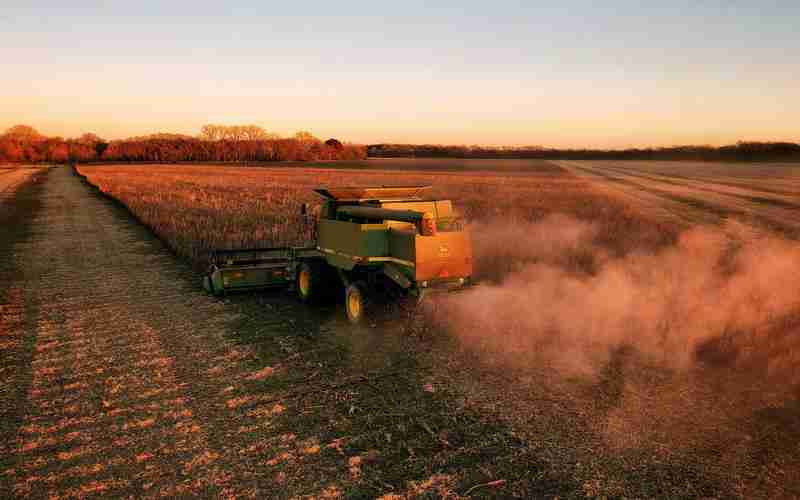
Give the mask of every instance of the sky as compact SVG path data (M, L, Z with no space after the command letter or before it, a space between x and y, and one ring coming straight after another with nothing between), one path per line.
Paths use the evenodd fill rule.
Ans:
M108 139L158 132L197 134L204 123L255 124L285 136L304 129L323 139L330 137L357 143L391 142L612 148L690 144L727 144L742 140L800 140L800 0L636 1L628 0L494 1L270 1L36 1L1 0L0 17L0 130L18 123L30 124L44 134L71 137L90 131Z

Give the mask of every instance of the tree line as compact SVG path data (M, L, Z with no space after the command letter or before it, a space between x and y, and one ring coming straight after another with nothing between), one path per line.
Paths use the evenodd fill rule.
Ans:
M336 139L329 139L324 142L304 130L291 137L282 137L255 125L226 125L206 124L197 136L167 133L160 133L118 140L107 141L90 132L77 138L46 137L28 125L18 125L10 128L0 136L0 162L53 163L82 162L246 162L352 160L369 157L486 158L621 160L768 161L800 161L800 144L789 142L744 142L720 147L706 146L681 146L657 148L634 148L619 150L589 149L558 149L535 146L517 147L492 147L449 145L377 144L366 146L343 143Z
M196 136L166 133L161 133L118 140L107 141L94 134L88 133L76 138L47 137L28 125L18 125L10 128L0 136L0 162L52 163L85 162L236 162L302 161L343 160L362 159L366 157L366 147L343 143L336 139L320 140L304 130L285 138L254 125L219 125L209 124L202 127L200 134Z
M402 144L376 144L367 146L368 156L374 157L472 158L497 159L503 158L516 159L562 159L585 160L683 160L706 161L800 161L800 144L788 142L738 142L737 144L718 147L708 146L682 146L655 148L634 148L619 150L587 149L558 149L535 146L521 147L504 147L496 148L476 146L422 145Z

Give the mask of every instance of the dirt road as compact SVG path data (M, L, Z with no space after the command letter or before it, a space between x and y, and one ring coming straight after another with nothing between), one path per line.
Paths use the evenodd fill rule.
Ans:
M0 376L0 498L68 498L98 494L119 497L210 496L276 498L309 495L335 497L344 493L375 498L383 493L444 495L498 479L504 470L524 468L539 474L487 487L510 487L523 496L533 485L541 491L575 490L578 486L565 477L539 485L535 478L547 476L543 464L502 426L494 426L459 406L446 390L426 384L426 373L400 339L386 340L373 332L343 332L335 308L312 313L281 294L219 301L202 293L196 275L122 209L95 192L68 168L51 169L45 181L24 186L1 217L8 230L0 241Z

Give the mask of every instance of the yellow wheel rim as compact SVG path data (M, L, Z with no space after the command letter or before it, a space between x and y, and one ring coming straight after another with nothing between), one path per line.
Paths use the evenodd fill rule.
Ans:
M350 313L351 318L359 318L361 311L361 302L359 294L356 292L351 292L348 297L348 310Z
M299 277L299 284L300 292L302 296L307 296L309 292L310 286L310 274L305 270L301 270Z

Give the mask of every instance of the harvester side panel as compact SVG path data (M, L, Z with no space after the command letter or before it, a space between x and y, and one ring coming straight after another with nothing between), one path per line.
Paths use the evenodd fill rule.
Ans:
M392 228L388 231L389 251L391 256L405 262L415 263L416 257L416 250L415 246L417 237L416 230L412 227L407 229L403 228ZM413 267L407 266L402 266L403 271L407 273L410 278L414 279L414 271Z
M343 221L331 220L320 220L318 232L318 246L328 257L332 252L337 255L350 258L384 257L389 255L389 249L386 226L382 224L361 224ZM329 260L330 264L340 267L337 263Z

